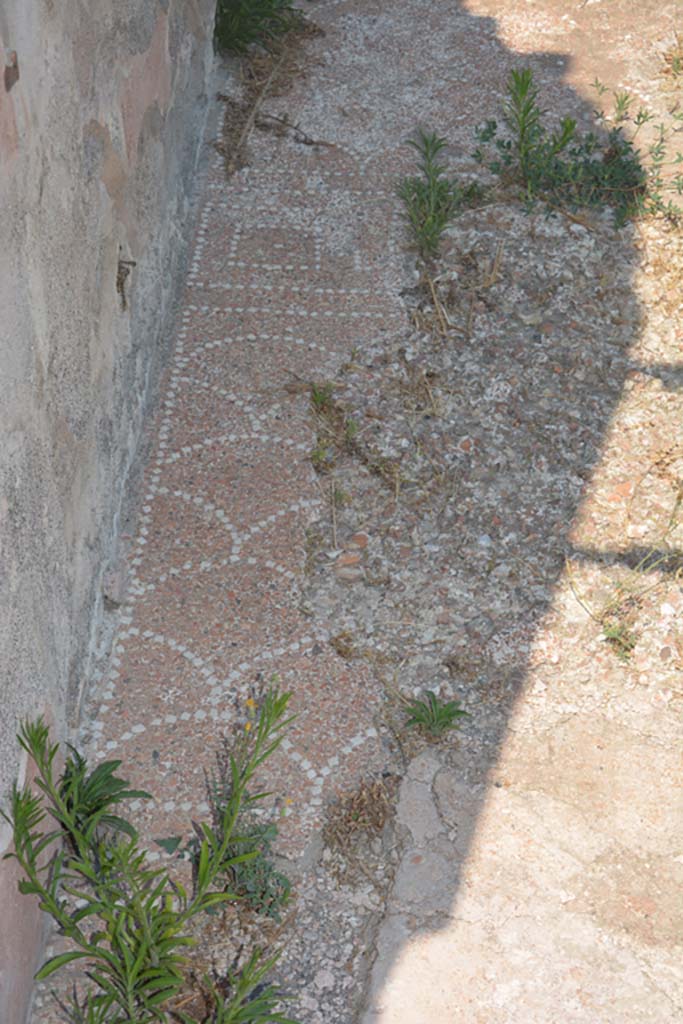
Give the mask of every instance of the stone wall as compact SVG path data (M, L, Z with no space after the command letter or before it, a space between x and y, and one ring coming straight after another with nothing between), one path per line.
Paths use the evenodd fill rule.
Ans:
M4 0L0 6L0 622L0 792L4 799L15 777L23 771L14 735L20 718L46 712L62 739L72 729L103 616L103 579L115 556L125 486L170 340L173 306L191 223L190 199L206 112L212 61L211 30L215 0ZM24 1020L33 959L39 954L40 922L28 899L15 896L16 881L7 862L0 866L0 904L4 909L0 941L0 1021L16 1024ZM9 843L6 827L0 836L0 853Z

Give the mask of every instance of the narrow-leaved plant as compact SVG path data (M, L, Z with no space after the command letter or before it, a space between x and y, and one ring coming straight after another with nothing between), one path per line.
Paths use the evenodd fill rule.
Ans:
M219 821L197 825L193 888L189 891L163 867L152 867L132 825L117 811L128 799L149 797L146 792L133 790L116 774L121 762L106 762L89 772L86 760L71 747L60 775L55 768L60 745L51 743L48 729L42 719L21 725L18 741L36 764L36 789L14 786L9 814L2 814L13 828L14 850L5 856L16 858L24 874L18 886L22 893L37 896L41 909L50 914L72 947L48 960L35 975L40 981L74 960L83 962L90 985L84 996L74 991L63 1007L72 1024L200 1024L174 1009L174 1002L186 982L186 949L194 943L187 928L195 916L238 897L223 884L229 872L258 854L246 838L235 834L239 813L266 794L250 795L247 788L259 767L275 752L291 719L286 713L290 695L272 688L263 698L252 739L241 760L229 759L230 783ZM255 951L241 972L229 978L228 992L214 997L214 1010L201 1024L262 1024L288 1021L278 1010L282 994L261 980L275 962Z
M460 207L479 198L482 190L474 184L463 186L450 178L439 156L447 145L447 140L435 133L420 129L415 139L408 140L408 144L419 153L419 174L403 178L398 187L398 196L403 200L407 220L417 248L423 258L433 258L438 254L440 242L445 230Z

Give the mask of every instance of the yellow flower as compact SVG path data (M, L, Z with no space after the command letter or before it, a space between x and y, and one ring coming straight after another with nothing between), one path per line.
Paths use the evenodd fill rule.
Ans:
M249 732L250 731L252 727L252 723L251 722L247 722L245 725L245 732Z
M252 698L251 697L246 700L246 703L247 707L251 708L255 708L256 706L256 701Z
M293 800L290 798L285 798L284 803L287 805L291 805L293 804Z

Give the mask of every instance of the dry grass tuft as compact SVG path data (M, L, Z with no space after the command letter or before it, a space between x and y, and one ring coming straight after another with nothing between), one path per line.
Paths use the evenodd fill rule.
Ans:
M393 815L398 788L399 778L395 775L387 775L380 778L361 780L356 788L341 795L329 806L323 833L325 844L329 847L345 851L352 847L360 838L379 836Z

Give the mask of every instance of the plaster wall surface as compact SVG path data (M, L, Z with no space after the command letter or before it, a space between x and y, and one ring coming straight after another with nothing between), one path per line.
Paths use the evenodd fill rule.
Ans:
M74 721L104 620L104 581L115 556L125 486L165 358L176 293L190 228L191 195L203 130L212 64L212 0L0 0L0 701L0 796L4 806L13 781L23 770L14 734L21 718L45 712L59 738L67 738ZM8 863L0 864L0 1021L11 1024L24 1021L35 956L39 955L41 923L25 898L17 896L14 873ZM8 846L7 828L0 832L0 853Z

